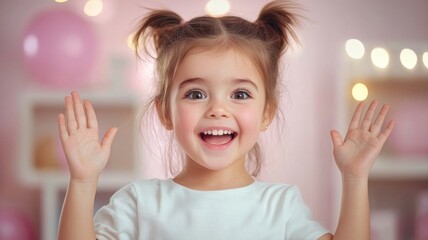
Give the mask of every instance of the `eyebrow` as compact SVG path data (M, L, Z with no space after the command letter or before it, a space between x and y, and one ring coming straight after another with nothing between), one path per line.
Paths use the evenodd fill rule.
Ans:
M178 87L180 89L187 85L192 83L204 81L204 79L200 78L190 78L192 79L187 79L181 82Z
M180 83L178 87L180 89L189 84L199 82L203 82L206 80L202 78L189 78L191 79L187 79ZM257 86L254 82L249 79L242 79L238 78L236 79L232 79L231 82L242 83L249 84L253 86L256 90L257 91L258 91L258 87Z
M254 82L249 79L235 79L231 80L234 82L243 83L249 84L253 86L256 90L257 91L258 91L258 87L257 86Z

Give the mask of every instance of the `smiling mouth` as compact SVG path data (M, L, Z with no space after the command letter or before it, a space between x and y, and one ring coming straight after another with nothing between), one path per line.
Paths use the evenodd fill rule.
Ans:
M203 141L212 145L223 145L228 143L232 141L237 135L238 134L234 132L229 130L209 130L200 133L200 136Z

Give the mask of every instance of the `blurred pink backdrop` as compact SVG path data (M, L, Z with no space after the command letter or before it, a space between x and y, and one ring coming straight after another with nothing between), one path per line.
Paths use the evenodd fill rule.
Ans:
M337 111L340 104L337 93L346 90L341 88L343 80L342 68L343 64L344 44L347 39L357 38L363 41L386 43L390 42L407 43L428 41L428 13L428 1L424 0L363 0L357 1L345 0L331 0L325 1L305 0L300 2L306 9L305 14L307 19L300 33L302 46L291 52L285 62L284 73L287 89L283 106L285 118L283 138L278 145L268 145L264 151L268 153L266 166L260 178L264 180L284 182L298 185L315 218L334 231L338 211L337 196L333 190L339 180L337 170L332 157L329 130L341 126L338 122ZM85 0L74 0L61 4L48 0L16 1L0 1L0 31L1 35L0 48L0 92L0 205L13 207L26 213L36 228L40 230L40 189L25 186L17 179L14 162L17 161L19 122L19 98L23 93L31 91L45 91L44 87L33 80L23 65L22 54L22 39L23 33L31 18L42 10L54 8L65 8L79 13L93 25L99 40L99 60L94 67L94 73L87 79L91 83L87 88L93 91L106 91L113 83L109 80L112 76L111 63L112 59L119 59L124 62L123 80L126 86L140 86L135 94L142 94L145 87L140 85L146 80L137 69L137 65L133 54L126 44L126 39L136 25L140 16L144 13L142 6L156 8L169 8L179 13L186 19L202 14L206 1L130 0L120 1L104 0L106 13L97 19L83 16L82 10ZM255 19L261 7L268 1L264 0L231 0L232 13L251 19ZM162 175L155 164L143 161L144 177L153 177ZM264 137L269 138L269 130ZM340 116L347 119L351 116ZM342 132L346 129L338 129Z

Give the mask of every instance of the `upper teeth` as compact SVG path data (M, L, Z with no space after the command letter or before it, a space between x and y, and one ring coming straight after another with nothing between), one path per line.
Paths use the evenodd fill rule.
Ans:
M210 130L202 132L206 135L222 135L229 134L229 135L233 133L232 131L226 130Z

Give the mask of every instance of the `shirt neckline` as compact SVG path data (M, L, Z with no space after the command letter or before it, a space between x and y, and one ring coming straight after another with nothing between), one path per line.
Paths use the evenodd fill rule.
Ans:
M260 183L259 181L255 179L249 184L248 185L236 188L233 188L221 190L198 190L187 187L176 182L171 178L167 179L168 184L174 187L177 187L188 192L201 193L226 193L239 192L248 191L248 190L253 188Z

